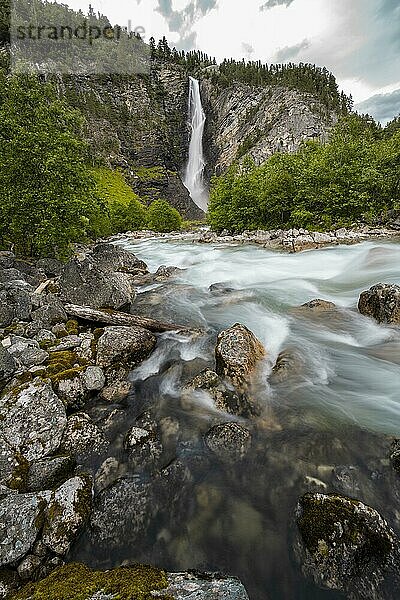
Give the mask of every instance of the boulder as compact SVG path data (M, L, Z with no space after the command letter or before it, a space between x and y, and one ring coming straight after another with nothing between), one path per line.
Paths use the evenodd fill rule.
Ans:
M71 544L84 524L90 516L92 501L92 481L90 477L83 475L79 475L67 481L55 490L49 503L44 527L42 540L49 550L60 555L65 555L68 551Z
M37 341L14 335L10 335L10 344L7 349L8 351L16 361L27 368L43 364L49 356L48 353L41 349Z
M213 426L205 435L205 443L208 449L222 461L235 461L242 460L248 452L251 446L251 435L250 431L238 423L232 422Z
M261 343L248 328L240 324L236 324L226 330L221 332L218 336L216 348L215 352L216 356L216 373L222 377L225 377L231 380L234 386L241 390L245 389L249 380L256 368L258 362L264 358L265 354L265 349Z
M304 309L308 309L314 311L318 311L318 312L335 309L336 305L332 302L320 299L315 299L303 304L300 308Z
M67 455L65 456L60 456L47 458L36 461L31 464L28 471L26 483L27 490L31 492L54 488L59 483L69 475L76 465L75 460L71 457Z
M0 327L7 327L13 323L14 319L21 321L27 321L31 318L32 304L30 290L32 293L33 289L29 286L12 283L0 285Z
M124 440L124 449L129 453L130 462L134 464L135 471L141 471L145 469L154 468L158 463L163 452L163 448L156 431L149 430L138 427L132 427L127 433Z
M64 452L71 455L85 457L101 454L108 445L101 431L86 413L78 413L69 417L60 446L60 449Z
M125 273L136 276L137 275L142 275L148 272L147 266L144 262L140 260L132 253L112 244L102 243L96 246L92 253L92 258L100 270L108 273L116 272Z
M304 360L298 351L292 350L283 350L278 356L269 379L270 379L271 383L281 383L286 381L293 377L300 375L304 369Z
M32 382L21 386L3 395L0 399L0 438L21 455L26 461L34 461L49 455L58 449L67 423L67 419L64 405L55 394L49 384L45 383L41 379L37 379Z
M62 303L57 296L50 294L41 299L41 306L32 312L32 318L33 320L41 323L43 328L49 329L53 326L60 323L64 323L68 321L68 317L65 311Z
M156 344L156 338L152 333L145 329L138 327L111 326L106 328L98 341L97 348L97 365L101 367L109 367L118 363L122 363L127 367L133 367L148 357L153 350Z
M132 278L129 274L104 271L99 268L98 263L92 257L86 257L83 261L72 260L65 266L60 277L60 289L63 300L71 304L90 307L95 309L100 308L107 308L118 309L130 305L136 295L132 285Z
M58 259L52 258L46 257L48 258L42 258L37 261L36 265L38 269L42 269L48 277L56 277L60 275L63 267L63 265Z
M400 286L392 284L377 284L361 294L359 299L358 308L361 314L367 316L374 318L378 323L383 324L396 325L400 324Z
M14 373L16 369L16 363L12 355L0 344L0 381L6 381L11 378Z
M152 492L151 484L140 480L139 476L121 478L111 486L103 491L95 498L94 505L90 521L92 543L94 547L104 549L107 553L127 544L134 545L140 543L145 535L151 520L157 511L157 502Z
M329 589L342 591L351 599L360 599L364 600L390 598L385 592L386 584L393 585L393 580L399 567L398 556L398 541L394 533L383 518L375 510L356 500L337 495L305 494L299 501L296 510L296 519L299 532L299 536L295 543L295 553L305 576L310 577L318 585ZM399 578L393 589L398 589Z
M37 494L15 494L8 496L0 501L0 566L11 565L24 557L30 550L35 542L43 523L47 503L50 497L50 491Z
M229 387L217 373L209 369L206 369L194 378L186 385L186 389L195 391L202 390L208 392L211 396L217 409L230 414L238 416L247 417L251 416L252 412L252 406L243 394L239 394Z

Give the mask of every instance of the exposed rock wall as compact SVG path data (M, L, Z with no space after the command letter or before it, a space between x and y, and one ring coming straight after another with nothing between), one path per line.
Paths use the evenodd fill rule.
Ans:
M202 94L208 117L206 132L206 147L210 173L219 174L225 170L236 160L249 156L259 165L276 152L293 152L298 149L302 141L310 139L326 140L330 128L337 120L336 115L327 111L324 105L312 95L281 87L270 86L262 88L239 84L220 90L213 86L207 78L202 84Z

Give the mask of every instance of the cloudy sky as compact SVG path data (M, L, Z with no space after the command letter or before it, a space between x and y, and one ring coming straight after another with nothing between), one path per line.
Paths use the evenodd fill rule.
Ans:
M157 39L166 34L171 44L181 49L199 48L220 60L225 57L261 59L266 62L302 61L315 63L328 68L335 74L342 89L352 94L360 109L384 122L400 113L400 0L247 0L243 2L238 0L91 0L93 7L107 15L113 23L127 25L130 20L133 27L144 27L147 39L152 35ZM66 0L71 7L87 10L88 0Z

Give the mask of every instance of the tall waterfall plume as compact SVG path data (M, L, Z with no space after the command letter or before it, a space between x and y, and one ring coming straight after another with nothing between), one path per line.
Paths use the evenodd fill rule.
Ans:
M194 202L202 209L206 211L208 203L208 194L204 180L204 174L205 162L203 150L203 138L206 116L202 106L199 81L194 78L190 77L189 82L190 87L189 92L189 122L191 133L189 152L189 158L184 179L184 184L188 190Z

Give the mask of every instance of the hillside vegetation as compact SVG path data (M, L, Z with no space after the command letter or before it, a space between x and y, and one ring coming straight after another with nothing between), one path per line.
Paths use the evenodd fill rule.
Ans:
M213 229L237 231L260 229L299 227L310 229L326 229L350 225L356 222L372 223L383 220L391 211L400 209L400 136L399 119L395 120L382 130L372 119L352 114L342 118L332 131L328 143L324 144L317 141L308 141L294 154L276 154L260 167L247 160L242 165L234 164L223 176L213 179L208 220Z

